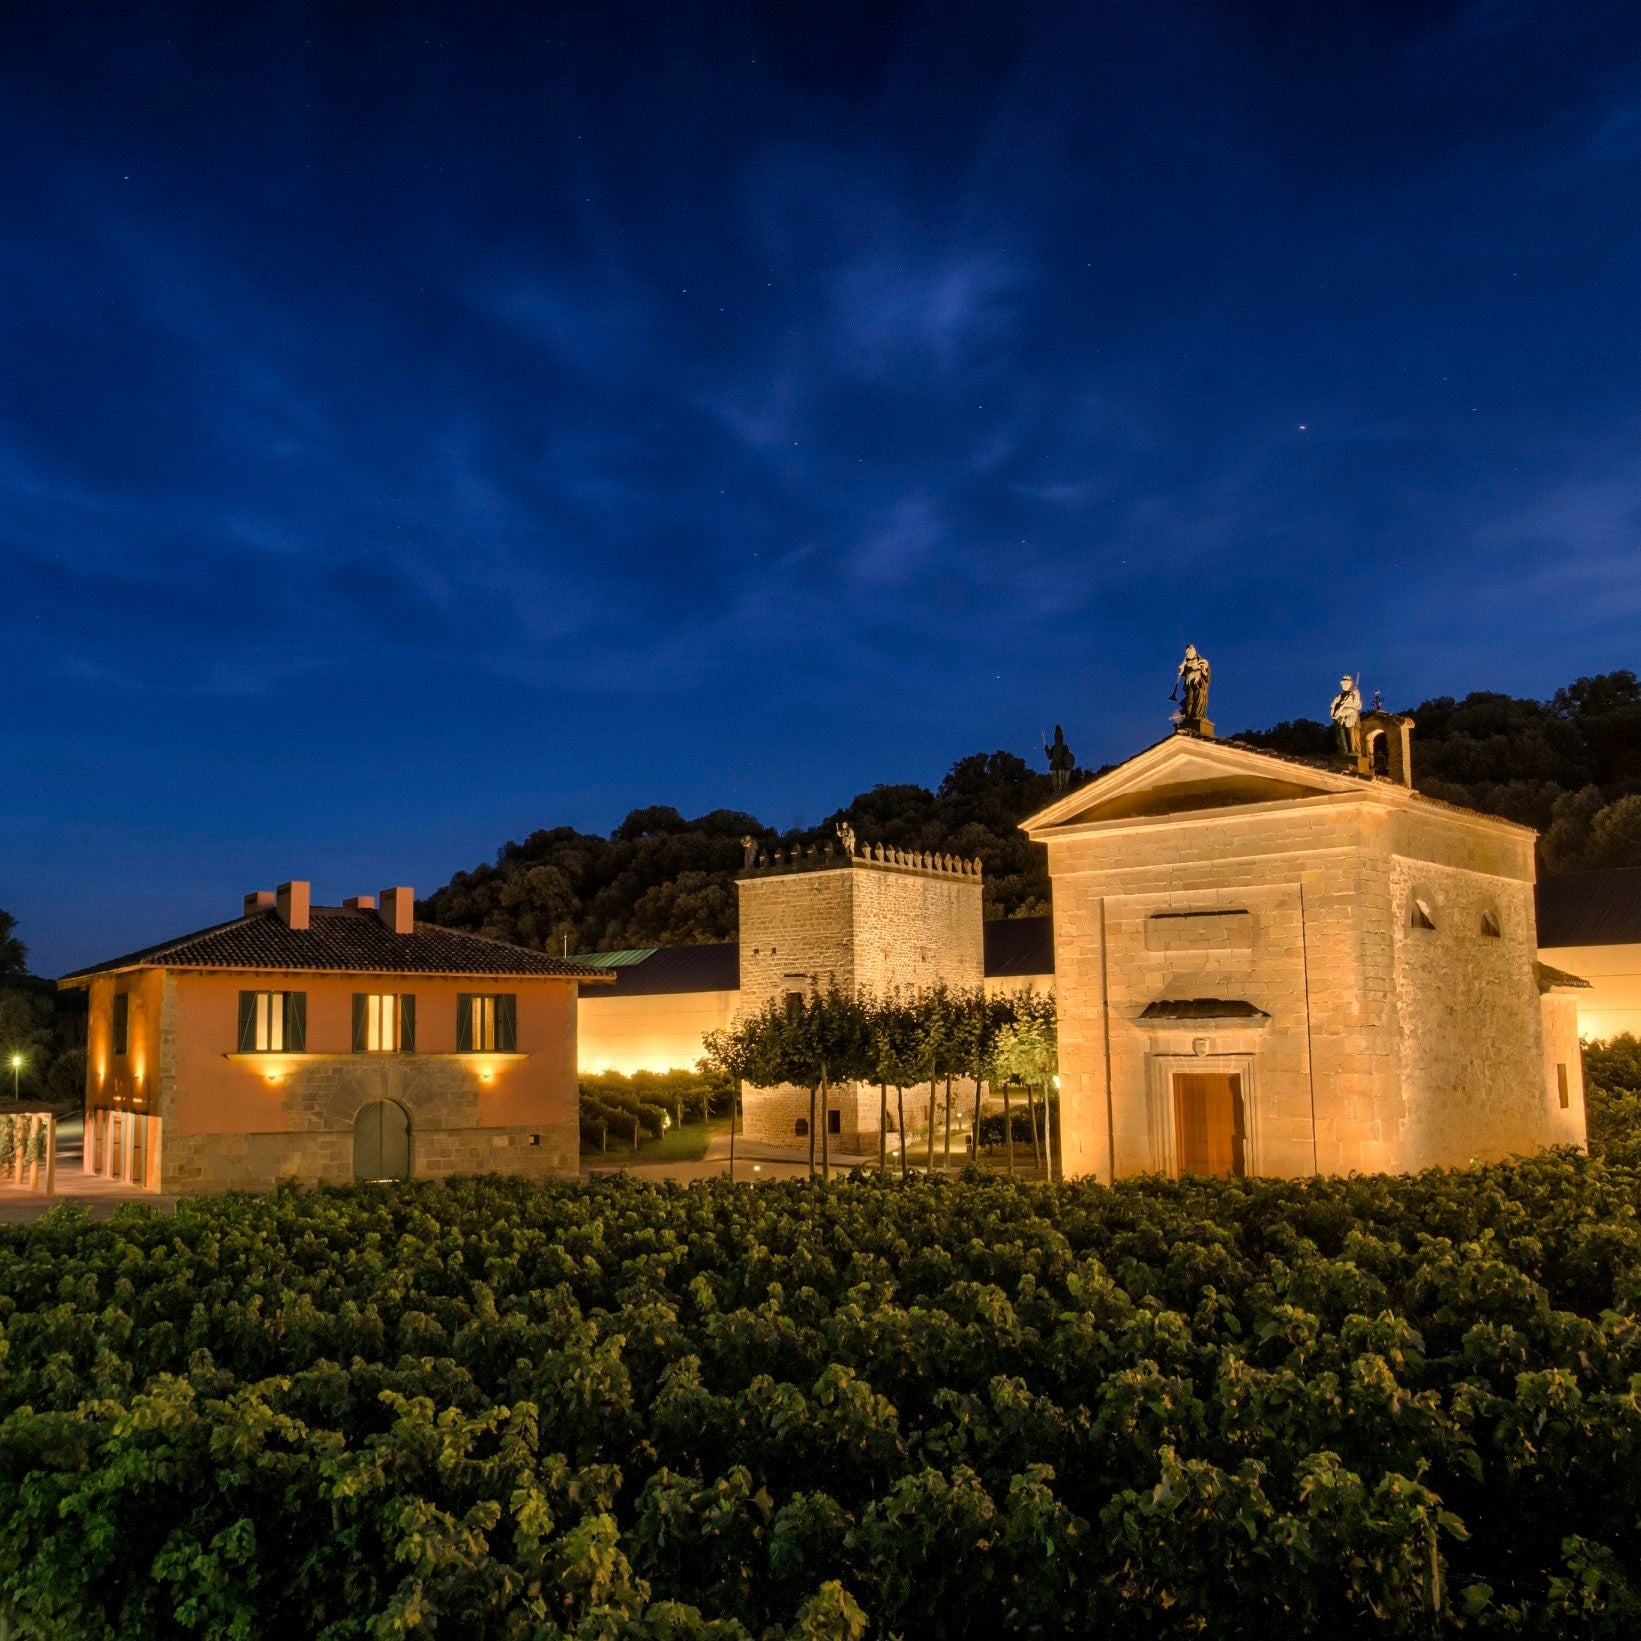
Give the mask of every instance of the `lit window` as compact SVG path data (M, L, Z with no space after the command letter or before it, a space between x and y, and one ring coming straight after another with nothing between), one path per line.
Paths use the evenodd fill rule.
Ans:
M392 1053L414 1051L415 997L408 994L353 994L352 1045L354 1052Z
M239 995L238 1050L242 1053L305 1053L305 992L258 992L242 991Z
M457 1052L487 1052L516 1053L516 996L512 994L460 994L457 1000Z

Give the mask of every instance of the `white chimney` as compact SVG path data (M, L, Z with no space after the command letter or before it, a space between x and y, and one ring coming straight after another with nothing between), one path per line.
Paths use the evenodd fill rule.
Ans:
M276 909L280 918L293 930L308 930L310 923L310 883L306 881L292 881L278 886L275 896Z
M251 916L274 907L275 903L274 891L260 890L247 893L243 899L243 915Z
M380 906L379 914L385 925L397 935L410 935L414 930L414 891L409 885L382 889L379 896Z

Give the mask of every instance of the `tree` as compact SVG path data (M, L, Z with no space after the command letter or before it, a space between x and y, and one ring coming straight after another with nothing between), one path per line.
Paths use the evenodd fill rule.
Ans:
M26 948L15 932L17 926L15 916L0 908L0 983L10 980L21 979L28 975Z
M992 1064L1005 1089L1005 1132L1009 1172L1013 1173L1012 1125L1009 1119L1006 1090L1011 1082L1023 1083L1027 1091L1034 1154L1038 1147L1037 1119L1031 1091L1041 1089L1046 1114L1049 1107L1049 1091L1058 1068L1057 1011L1053 995L1026 991L1011 998L1013 1018L998 1031ZM1050 1122L1044 1121L1044 1144L1050 1144ZM1048 1173L1052 1177L1052 1158L1050 1154Z

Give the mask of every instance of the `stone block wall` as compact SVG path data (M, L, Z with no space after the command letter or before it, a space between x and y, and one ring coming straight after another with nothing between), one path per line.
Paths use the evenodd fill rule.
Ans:
M1249 1169L1267 1175L1419 1168L1557 1143L1566 1124L1549 1120L1533 950L1531 834L1372 787L1349 793L1151 817L1047 838L1054 891L1065 1173L1109 1178L1173 1166L1172 1075L1195 1068L1240 1075L1247 1108ZM1252 1004L1260 1016L1145 1021L1147 1003L1194 998ZM1416 890L1446 907L1435 934L1410 928L1409 903ZM1499 935L1482 935L1484 910L1498 923Z

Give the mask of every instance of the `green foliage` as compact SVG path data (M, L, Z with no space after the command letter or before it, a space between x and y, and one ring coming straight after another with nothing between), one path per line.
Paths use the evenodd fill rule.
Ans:
M1626 1032L1606 1041L1584 1042L1583 1051L1588 1146L1592 1154L1641 1164L1641 1040Z
M1389 1178L1029 1186L989 1177L732 1187L473 1180L184 1200L171 1217L133 1209L102 1223L61 1208L31 1227L0 1226L0 1607L18 1633L63 1638L235 1637L850 1637L1421 1635L1631 1636L1641 1619L1641 1168L1562 1152L1514 1165Z
M52 983L28 973L26 948L17 936L14 917L0 908L0 1097L10 1097L12 1090L12 1055L23 1056L17 1085L22 1098L59 1100L61 1091L74 1085L60 1103L71 1107L84 1104L84 1054L86 1005L83 993L57 991ZM59 1071L59 1063L66 1059L69 1063Z
M674 1069L663 1073L641 1071L628 1075L612 1071L583 1075L580 1080L580 1121L583 1148L602 1153L613 1138L636 1148L645 1134L655 1139L670 1125L706 1121L713 1115L729 1112L733 1096L733 1083L711 1070Z

